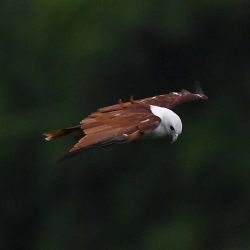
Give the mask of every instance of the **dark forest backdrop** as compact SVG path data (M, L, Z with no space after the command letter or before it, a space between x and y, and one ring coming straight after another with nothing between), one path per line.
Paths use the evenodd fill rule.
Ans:
M60 0L7 0L0 3L0 116L1 121L0 132L1 139L0 198L0 249L49 250L89 249L128 250L202 249L241 250L250 249L250 155L249 151L250 37L250 10L247 1L206 1L170 1L136 0L130 1ZM171 144L165 139L143 141L87 152L60 165L55 162L64 155L73 142L73 138L65 138L48 143L42 140L41 134L45 131L78 123L82 118L99 107L115 103L119 98L126 99L132 94L139 98L185 89L193 90L196 81L200 82L209 98L208 102L192 103L179 107L175 111L181 116L184 126L183 133L175 144Z

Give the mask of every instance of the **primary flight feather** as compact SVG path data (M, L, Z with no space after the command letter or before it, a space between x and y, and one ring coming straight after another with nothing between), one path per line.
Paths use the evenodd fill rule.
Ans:
M170 109L186 102L208 99L205 95L191 93L188 91L184 90L180 92L173 92L163 95L155 96L143 99L137 100L130 99L129 101L124 103L120 100L118 104L98 109L96 112L92 113L80 122L80 124L72 127L59 129L44 133L47 141L70 133L76 131L81 131L83 134L81 139L69 150L67 157L91 148L101 147L117 143L124 143L132 141L144 136L149 136L160 137L168 135L172 138L172 141L176 141L182 130L182 123L180 117Z

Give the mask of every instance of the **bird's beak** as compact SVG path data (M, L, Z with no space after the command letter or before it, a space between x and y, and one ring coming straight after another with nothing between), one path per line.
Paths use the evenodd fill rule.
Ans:
M174 135L173 133L172 139L172 143L174 143L177 139L178 138L178 134L176 132Z

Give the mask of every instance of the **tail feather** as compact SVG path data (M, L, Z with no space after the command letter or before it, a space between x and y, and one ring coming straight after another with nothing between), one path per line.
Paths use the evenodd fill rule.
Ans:
M71 133L75 131L79 131L81 130L80 125L77 125L77 126L66 128L65 128L54 130L53 130L42 134L45 136L45 140L49 141L54 139L58 137L64 136Z

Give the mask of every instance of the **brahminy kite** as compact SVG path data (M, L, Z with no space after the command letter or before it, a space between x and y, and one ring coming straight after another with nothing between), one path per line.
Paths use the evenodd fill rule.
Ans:
M171 92L167 94L155 96L143 99L135 100L132 98L127 102L122 102L120 99L118 104L101 108L91 114L81 121L79 125L61 129L54 130L43 134L47 138L44 138L48 141L58 137L63 136L75 131L81 131L82 133L81 139L69 150L69 154L66 156L71 156L88 149L107 146L109 145L130 142L138 139L141 137L158 137L169 136L172 138L172 142L176 141L178 137L182 132L182 122L179 116L171 110L181 104L192 101L204 100L208 98L203 94L192 93L186 90L182 90L181 92Z

